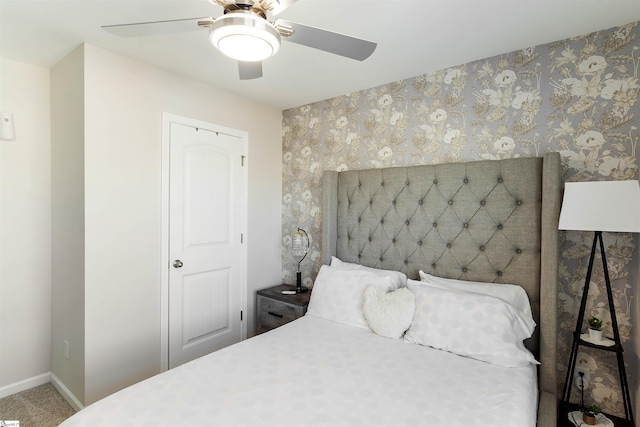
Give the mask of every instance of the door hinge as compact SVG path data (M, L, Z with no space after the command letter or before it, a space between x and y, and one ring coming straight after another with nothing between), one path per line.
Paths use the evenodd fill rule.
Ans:
M243 311L241 310L240 320L243 321Z
M243 233L241 233L241 237L240 242L241 244L245 243L243 241Z
M246 157L245 155L241 155L241 166L244 166L244 161Z

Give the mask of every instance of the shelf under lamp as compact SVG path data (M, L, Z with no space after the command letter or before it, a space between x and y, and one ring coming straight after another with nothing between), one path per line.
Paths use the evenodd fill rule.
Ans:
M244 62L258 62L275 55L279 50L281 38L277 30L266 20L250 12L244 11L236 11L228 13L217 19L211 24L209 37L210 41L220 52L229 57Z

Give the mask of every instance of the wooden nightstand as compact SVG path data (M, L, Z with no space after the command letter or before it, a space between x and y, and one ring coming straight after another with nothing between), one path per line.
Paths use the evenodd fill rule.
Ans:
M311 291L298 294L288 295L282 294L282 290L295 290L295 286L283 284L257 291L257 300L258 326L257 330L258 334L271 330L296 319L302 316L306 313L310 297Z

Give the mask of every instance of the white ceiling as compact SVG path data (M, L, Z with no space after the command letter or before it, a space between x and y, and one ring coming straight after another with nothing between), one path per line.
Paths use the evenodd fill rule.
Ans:
M380 85L507 52L559 40L640 20L640 0L299 0L278 16L289 20L377 42L378 47L371 57L362 62L348 59L284 41L279 54L263 62L263 78L240 82L236 62L225 57L208 44L207 30L176 34L133 38L116 37L102 30L102 25L222 15L222 8L201 0L0 0L0 56L44 67L50 67L81 43L85 42L129 56L184 76L224 89L253 100L285 109Z

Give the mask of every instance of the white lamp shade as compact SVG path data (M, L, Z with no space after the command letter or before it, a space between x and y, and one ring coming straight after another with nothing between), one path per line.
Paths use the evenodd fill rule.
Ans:
M11 141L16 140L14 121L12 113L4 112L0 112L0 140Z
M565 183L565 189L559 223L559 229L564 230L624 232L640 232L640 185L637 180L627 181L570 182Z

